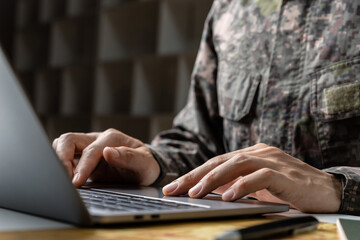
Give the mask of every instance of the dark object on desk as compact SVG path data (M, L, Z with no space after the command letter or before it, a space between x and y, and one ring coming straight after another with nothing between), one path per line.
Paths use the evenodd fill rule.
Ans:
M356 220L347 219L343 219L339 218L337 221L337 226L339 235L341 240L356 240L360 239L360 221Z
M319 223L317 219L311 216L306 216L302 217L299 217L282 219L267 223L253 226L238 230L229 231L224 233L220 235L215 239L219 240L241 240L262 239L271 238L269 237L286 236L296 234L307 231L315 230Z

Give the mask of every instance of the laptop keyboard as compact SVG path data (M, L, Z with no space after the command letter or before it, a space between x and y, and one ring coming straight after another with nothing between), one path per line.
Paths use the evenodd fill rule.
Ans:
M103 210L116 211L123 211L132 212L143 211L166 210L184 210L197 208L209 208L206 206L167 200L140 196L123 193L112 193L89 189L78 189L79 193L85 204L89 208L94 208Z

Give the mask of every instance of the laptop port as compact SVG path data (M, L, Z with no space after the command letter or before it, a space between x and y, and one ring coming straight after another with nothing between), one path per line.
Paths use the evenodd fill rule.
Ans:
M137 220L142 220L143 218L143 216L141 215L138 215L134 216L134 219Z

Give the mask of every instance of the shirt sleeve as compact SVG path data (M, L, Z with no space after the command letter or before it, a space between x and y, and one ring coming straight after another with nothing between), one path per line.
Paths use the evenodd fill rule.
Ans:
M334 174L341 177L343 189L342 196L342 202L338 213L356 215L360 215L360 210L359 206L360 202L360 168L356 167L348 167L343 166L339 167L335 167L324 169L326 172Z
M199 166L214 156L224 153L222 142L222 120L218 114L218 108L216 84L217 70L217 57L213 43L212 27L215 4L214 3L205 22L203 34L191 79L190 89L187 103L183 110L175 117L172 129L159 133L148 146L161 167L161 173L155 185L163 185Z

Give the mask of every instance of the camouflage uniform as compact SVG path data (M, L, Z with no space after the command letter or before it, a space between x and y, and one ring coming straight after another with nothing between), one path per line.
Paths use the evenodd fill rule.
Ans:
M188 103L175 119L173 129L160 133L149 146L163 169L159 181L169 181L169 176L177 177L202 164L214 156L247 147L260 142L277 147L297 158L315 167L340 176L343 182L343 197L340 213L360 214L360 164L360 2L355 0L215 0L205 24L202 40L193 73Z

